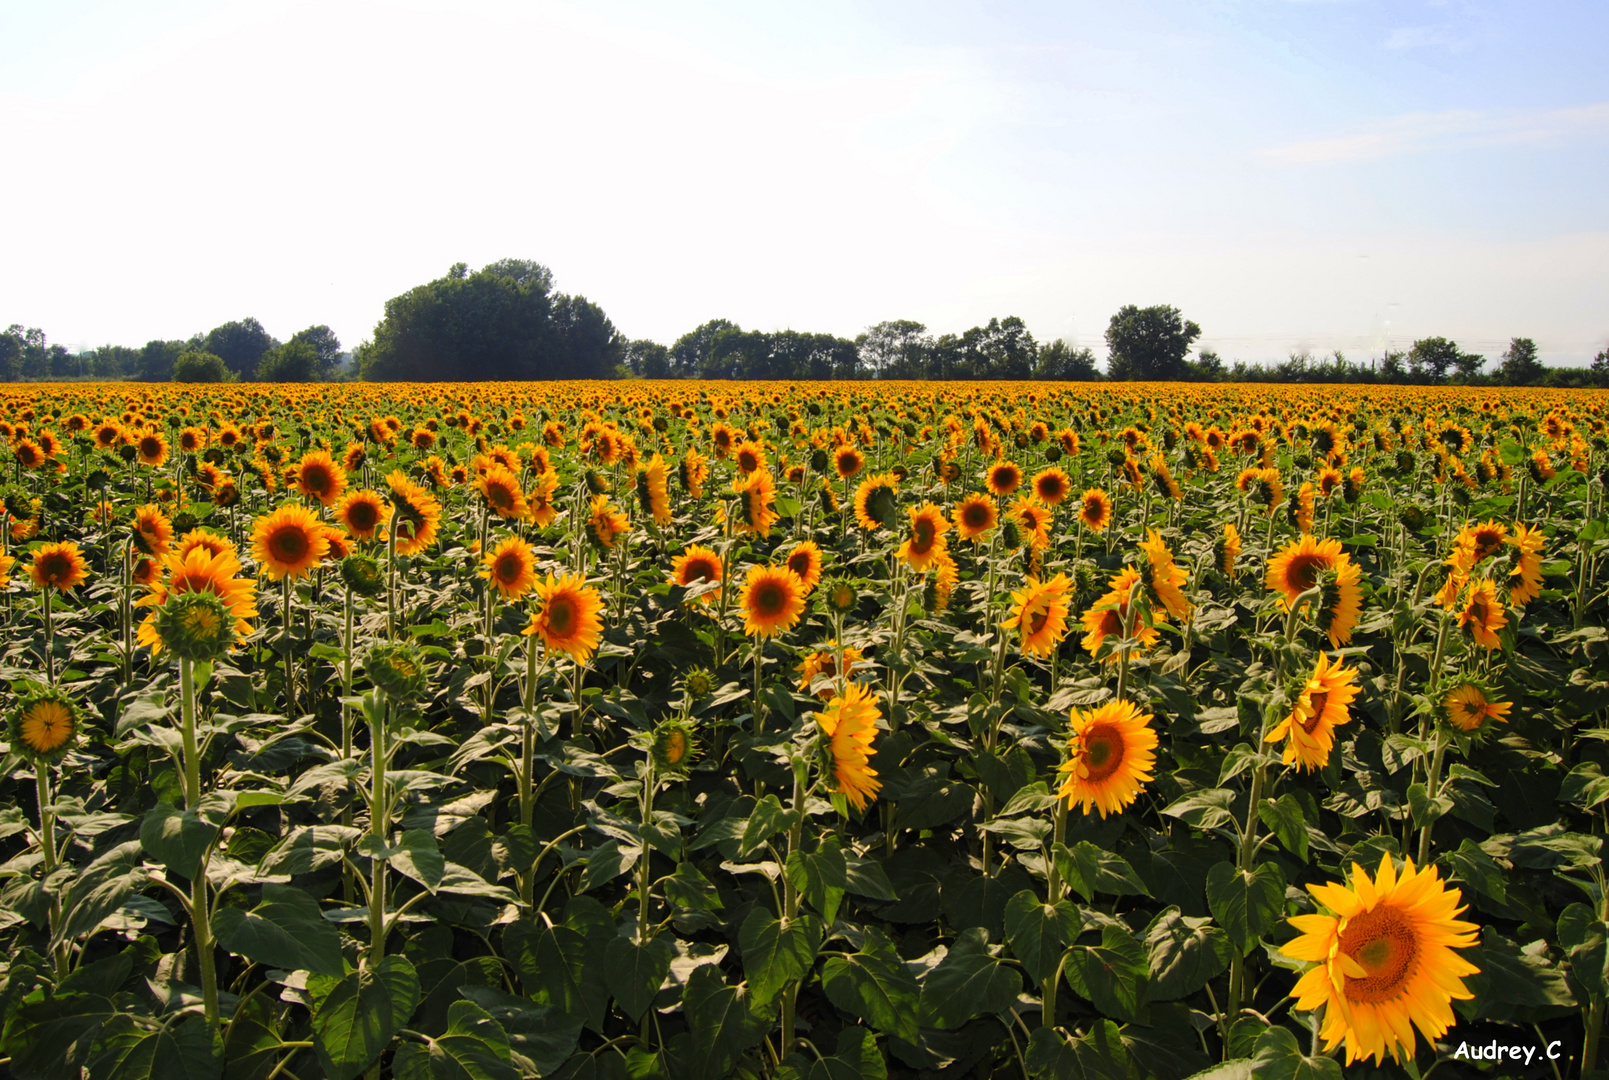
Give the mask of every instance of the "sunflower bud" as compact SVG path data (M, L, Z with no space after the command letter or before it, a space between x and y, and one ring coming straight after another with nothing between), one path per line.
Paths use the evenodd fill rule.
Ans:
M78 710L72 699L58 689L34 686L7 718L12 751L32 759L36 763L56 761L66 754L75 741L80 721Z
M163 646L179 658L195 662L209 662L223 655L233 643L234 618L220 597L210 590L170 594L156 611L155 630Z
M1115 468L1121 468L1128 456L1126 447L1119 445L1113 447L1107 451L1106 458L1110 465Z
M846 615L854 609L858 602L858 595L853 583L846 579L840 578L824 583L822 592L828 609L840 615Z
M695 668L688 672L683 681L683 688L692 700L696 702L710 696L716 687L715 678L711 672L703 668Z
M1425 511L1420 506L1409 503L1399 507L1397 511L1397 519L1403 526L1411 531L1418 531L1424 528L1426 521Z
M25 519L32 517L32 509L28 497L21 492L14 489L5 493L3 502L5 510L12 518Z
M813 450L809 460L809 464L812 471L818 473L826 473L830 466L830 460L825 449L818 448Z
M347 556L340 564L340 574L343 581L352 592L362 597L373 597L379 595L384 589L385 584L384 571L378 561L369 555L359 553Z
M423 696L428 688L427 674L423 658L414 645L402 643L380 643L371 648L363 663L371 683L399 702L413 701Z
M1395 456L1396 468L1399 474L1406 475L1412 473L1418 461L1412 451L1404 449L1398 451Z
M691 724L683 720L677 719L661 723L653 732L650 752L657 770L661 772L684 772L697 753L697 746Z
M1061 447L1056 445L1051 445L1045 449L1045 458L1048 462L1053 464L1059 462L1064 456Z
M1002 543L1005 549L1011 551L1017 550L1021 545L1022 540L1020 527L1014 517L1006 516L1002 524L1000 534Z
M588 469L585 474L585 480L589 493L593 495L601 495L609 491L608 486L599 474L594 469Z

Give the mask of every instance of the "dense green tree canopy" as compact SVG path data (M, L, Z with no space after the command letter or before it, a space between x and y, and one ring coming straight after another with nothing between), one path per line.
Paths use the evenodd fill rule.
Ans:
M238 378L252 378L264 353L279 344L254 317L248 317L241 320L225 323L210 330L200 342L191 342L192 346L221 357L231 372Z
M211 383L231 381L234 376L222 358L210 352L192 350L182 353L174 362L172 370L172 380L176 382L195 383Z
M1175 380L1187 377L1186 357L1202 330L1195 322L1184 320L1178 309L1168 305L1159 305L1143 308L1126 304L1112 316L1105 336L1109 351L1108 376L1118 380Z

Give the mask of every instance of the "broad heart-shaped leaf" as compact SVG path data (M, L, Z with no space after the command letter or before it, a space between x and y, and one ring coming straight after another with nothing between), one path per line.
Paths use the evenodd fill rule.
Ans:
M748 858L775 834L792 826L796 815L782 807L777 796L773 794L761 799L751 813L743 830L738 848L738 858Z
M606 951L604 975L606 986L627 1018L634 1022L640 1019L657 994L669 971L676 950L668 937L657 937L641 943L622 936L617 936L610 941Z
M323 918L317 901L302 890L291 886L270 883L264 885L261 902L249 912L239 908L226 907L213 913L212 925L218 943L230 952L266 966L291 970L306 970L314 974L338 977L346 973L339 934L334 926Z
M595 942L580 931L568 925L549 926L522 921L508 925L503 932L503 950L519 975L525 994L538 1003L551 1006L557 1014L582 1022L595 1030L601 1029L609 995L604 975L609 938L600 935Z
M20 1078L40 1077L49 1080L78 1077L103 1027L117 1015L117 1009L109 998L93 994L68 994L58 997L45 993L42 1000L29 1001L20 1006L6 1027L6 1048L12 1055L10 1066L11 1074Z
M724 906L714 885L698 869L693 863L684 861L678 864L676 870L659 881L669 902L675 906L702 911L719 911Z
M1609 996L1609 950L1605 947L1609 938L1609 925L1598 919L1592 909L1578 901L1567 906L1557 920L1558 943L1567 951L1570 959L1571 973L1591 997L1601 1000Z
M1220 862L1208 873L1207 886L1208 904L1214 918L1244 955L1250 952L1284 912L1285 882L1278 865L1266 862L1258 865L1254 871L1241 871L1229 862Z
M1262 1033L1255 1043L1251 1071L1252 1080L1342 1080L1343 1074L1340 1064L1331 1058L1322 1055L1310 1056L1304 1055L1294 1034L1281 1026L1272 1026Z
M683 1009L692 1033L692 1075L713 1077L726 1076L744 1052L760 1042L769 1026L753 1015L749 996L738 988L726 984L717 965L705 964L697 967L689 976L683 999Z
M786 922L773 916L765 908L756 906L744 920L739 935L744 971L754 1004L761 1007L773 1000L789 982L803 977L809 970L821 945L823 930L820 920L806 914Z
M222 1033L202 1017L193 1015L173 1025L154 1028L138 1026L128 1014L120 1014L107 1024L103 1031L97 1054L91 1064L91 1075L108 1080L216 1080L221 1075L224 1062Z
M982 926L965 929L957 938L942 961L925 976L919 1001L919 1024L944 1029L957 1028L975 1016L1004 1012L1013 1005L1022 987L1021 977L1014 968L989 954L988 932Z
M1277 800L1264 800L1258 809L1259 817L1272 830L1282 846L1303 861L1307 861L1308 842L1307 823L1300 801L1293 795L1286 793Z
M356 851L360 854L385 860L400 873L422 885L428 891L435 893L441 882L446 863L433 832L427 829L409 829L403 833L398 843L394 845L384 842L372 834L365 834L356 844Z
M821 980L824 992L835 1006L865 1021L877 1030L912 1043L921 1039L917 1017L920 990L915 978L900 959L891 941L876 927L867 927L861 950L848 956L833 956L824 965Z
M538 1074L544 1076L556 1071L574 1052L582 1026L580 1019L567 1019L549 1006L534 1004L526 999L512 996L492 988L471 986L462 988L464 996L483 1007L501 1025L508 1036L512 1053L519 1055L531 1063Z
M588 858L577 886L577 893L583 893L611 881L630 870L636 863L641 851L640 846L632 845L622 846L619 840L610 839L588 852Z
M56 934L56 941L67 941L94 930L103 921L121 908L126 900L147 883L149 877L143 867L143 849L140 841L130 840L111 848L95 859L79 873L68 891L63 903L64 916Z
M393 1074L396 1080L519 1080L522 1072L513 1065L509 1037L496 1019L472 1001L459 1000L450 1007L448 1032L424 1045L410 1041L400 1045L393 1061Z
M1058 871L1066 882L1088 902L1097 892L1112 895L1150 895L1149 891L1126 860L1088 841L1080 841L1070 848L1060 844L1053 845L1053 853Z
M202 796L195 806L182 811L165 802L159 802L146 814L140 825L140 841L147 853L171 871L187 879L193 878L207 849L217 838L224 823L233 809L233 800L227 794L212 792Z
M836 837L828 837L815 852L793 852L787 857L786 872L788 880L821 915L829 926L834 920L847 885L847 861Z
M1070 950L1063 970L1067 983L1077 995L1094 1004L1100 1013L1129 1022L1140 1020L1146 996L1147 964L1145 954L1138 942L1121 927L1108 925L1103 928L1101 946L1074 945Z
M1070 901L1063 899L1054 905L1044 904L1032 890L1022 890L1008 900L1005 915L1005 933L1012 952L1037 987L1054 975L1066 947L1076 939L1081 929L1081 921L1076 908Z
M1178 907L1168 907L1155 918L1145 932L1144 939L1148 955L1150 1001L1170 1001L1184 997L1196 991L1227 968L1232 959L1232 947L1225 933L1208 919L1184 917Z
M330 1080L353 1080L381 1055L398 1031L407 1023L420 999L420 985L411 962L395 954L385 957L372 967L340 977L313 976L308 979L308 991L314 1003L312 1022L314 1049L321 1067Z
M886 1080L887 1068L872 1031L863 1027L851 1026L843 1029L839 1034L834 1054L817 1059L806 1071L802 1068L796 1070L794 1075L802 1080Z
M1110 1020L1103 1020L1091 1025L1085 1034L1070 1039L1048 1026L1039 1027L1030 1036L1026 1057L1029 1073L1036 1080L1128 1080L1128 1063L1120 1037L1118 1026Z
M1564 778L1559 788L1558 801L1578 804L1585 809L1591 809L1609 798L1609 776L1605 776L1597 763L1588 761L1577 764Z

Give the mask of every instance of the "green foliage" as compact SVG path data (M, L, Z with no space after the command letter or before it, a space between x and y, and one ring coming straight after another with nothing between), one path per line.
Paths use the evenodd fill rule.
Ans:
M234 381L238 376L226 364L222 358L213 353L193 350L184 352L173 361L171 368L173 381L188 383L217 383Z

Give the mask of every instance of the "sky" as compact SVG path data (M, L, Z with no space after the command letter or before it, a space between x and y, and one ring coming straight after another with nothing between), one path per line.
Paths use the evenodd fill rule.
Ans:
M23 323L76 348L184 337L250 314L278 337L327 323L349 347L371 336L387 301L456 264L530 258L551 268L557 289L597 302L625 336L669 342L709 319L852 336L879 320L916 319L938 334L1017 314L1041 342L1061 338L1104 354L1103 329L1120 305L1174 304L1226 360L1274 361L1301 350L1363 359L1438 334L1495 360L1513 336L1533 337L1548 363L1583 363L1609 343L1609 66L1609 3L1541 0L1212 0L1012 3L929 0L812 3L453 0L118 0L0 0L0 208L0 324Z

